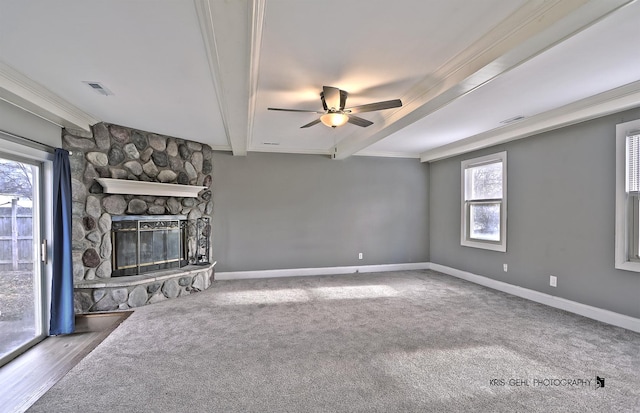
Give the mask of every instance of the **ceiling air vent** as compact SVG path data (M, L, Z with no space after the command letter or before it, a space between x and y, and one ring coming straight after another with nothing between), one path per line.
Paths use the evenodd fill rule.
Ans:
M100 83L98 82L87 81L82 82L88 85L88 86L98 93L102 95L107 96L113 95L114 94Z

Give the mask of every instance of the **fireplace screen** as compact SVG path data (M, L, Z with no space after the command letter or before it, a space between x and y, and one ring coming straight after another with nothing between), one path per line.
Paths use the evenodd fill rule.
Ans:
M124 216L120 217L112 217L112 240L113 248L112 277L141 274L157 270L182 267L187 264L187 239L187 222L184 216Z

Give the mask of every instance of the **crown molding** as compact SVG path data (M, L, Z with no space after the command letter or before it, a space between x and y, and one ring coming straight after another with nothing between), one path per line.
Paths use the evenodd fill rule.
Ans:
M403 106L385 116L383 120L364 130L356 132L339 142L332 151L334 159L344 159L360 151L449 104L500 75L514 68L598 21L605 16L631 2L631 0L613 0L604 2L600 0L554 0L528 2L470 46L454 57L434 72L429 74L406 95L402 97Z
M80 129L86 131L91 131L91 126L101 121L52 92L42 85L24 75L12 67L0 61L0 98L14 105L61 127Z
M421 154L416 153L406 152L384 151L373 151L365 150L354 154L353 156L376 157L398 158L419 159Z
M255 147L249 148L249 152L268 153L304 154L311 155L323 155L330 156L331 154L330 150L293 148L289 148L277 146L271 147ZM419 159L421 154L415 153L384 151L364 151L354 154L354 156L365 157L375 157L396 158Z
M230 146L224 145L209 145L213 151L232 152L232 150Z
M640 106L640 80L628 84L531 117L517 123L505 126L475 135L465 139L424 152L420 156L422 162L430 162L440 160L484 148L511 141L528 137L552 130L575 124L625 110Z
M253 147L249 149L250 152L267 153L276 153L295 154L318 155L324 155L329 156L330 152L328 150L316 149L294 148L289 148L277 146L271 147Z

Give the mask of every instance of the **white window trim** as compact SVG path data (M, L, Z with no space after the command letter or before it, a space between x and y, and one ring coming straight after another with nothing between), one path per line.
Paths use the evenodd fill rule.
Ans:
M626 169L627 137L640 131L640 119L616 125L616 190L615 257L615 268L629 271L640 272L640 262L629 260L629 247L631 243L628 204L628 196L626 188Z
M34 238L49 240L49 244L53 238L53 166L54 154L16 142L15 136L0 130L0 140L1 152L8 155L13 155L18 159L22 158L40 164L41 176L33 179L40 179L41 193L34 194L34 209L42 212L34 217ZM52 264L50 259L45 263L41 263L40 281L36 287L39 291L36 293L44 298L37 305L36 316L38 320L34 338L28 342L23 344L22 349L26 349L43 339L48 335L50 315L51 296ZM40 258L41 251L34 243L33 259L41 262ZM51 244L46 255L51 256ZM5 360L9 359L15 355L10 353ZM41 216L44 222L40 221Z
M500 152L476 158L465 160L461 162L461 245L463 246L483 249L501 252L506 252L507 240L507 151ZM490 163L498 161L502 162L503 174L500 231L500 242L472 240L467 237L468 215L466 210L465 193L465 170L475 165Z

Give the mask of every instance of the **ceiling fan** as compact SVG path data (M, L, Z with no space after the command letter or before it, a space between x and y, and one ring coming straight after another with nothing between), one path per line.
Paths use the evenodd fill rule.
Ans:
M373 122L353 115L356 113L369 112L399 107L403 105L400 99L384 101L347 108L345 108L348 93L335 87L323 86L323 90L320 94L320 96L324 111L305 110L295 109L269 108L267 110L316 113L322 115L317 119L300 127L303 128L308 128L321 122L325 125L334 128L341 126L348 122L355 125L363 127L367 127L373 124Z

